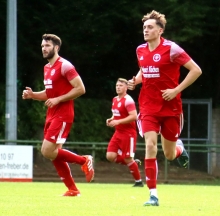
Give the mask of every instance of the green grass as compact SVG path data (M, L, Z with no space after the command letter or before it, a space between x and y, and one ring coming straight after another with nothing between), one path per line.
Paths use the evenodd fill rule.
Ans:
M104 184L92 183L88 184L84 183L78 183L77 185L81 192L81 197L64 197L60 196L66 189L62 183L12 183L0 182L0 216L7 216L78 216L158 216L175 215L182 216L219 215L220 209L220 186L192 185L158 185L158 192L160 203L160 207L144 207L143 203L148 200L149 196L147 187L141 188L132 188L132 185L126 184Z

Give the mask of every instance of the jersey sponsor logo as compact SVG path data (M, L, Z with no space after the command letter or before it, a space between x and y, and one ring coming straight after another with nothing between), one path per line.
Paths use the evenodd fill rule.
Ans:
M144 74L142 75L146 78L155 78L160 77L160 74Z
M155 78L160 77L160 72L159 68L152 66L146 66L148 67L143 67L141 68L143 73L143 76L146 78Z
M48 79L46 80L44 80L44 84L46 89L52 89L53 88L52 84L52 80Z
M51 75L52 77L55 73L55 69L52 69L51 71Z
M146 67L142 67L142 71L145 73L159 73L159 68L152 66L148 66Z
M153 57L153 61L156 62L160 61L161 57L160 54L155 54Z
M112 109L113 116L121 116L119 110L115 109Z

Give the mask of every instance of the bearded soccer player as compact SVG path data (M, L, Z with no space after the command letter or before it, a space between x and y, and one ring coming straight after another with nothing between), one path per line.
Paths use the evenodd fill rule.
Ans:
M156 156L157 152L158 133L160 132L163 151L166 158L171 161L177 158L178 161L181 166L186 168L189 161L188 155L179 137L182 129L183 121L182 109L181 92L195 81L200 76L202 72L200 68L184 50L180 46L173 42L162 37L166 23L165 15L153 10L153 11L145 15L142 20L143 22L143 33L146 43L139 46L136 51L140 69L137 75L128 81L128 89L133 90L137 84L142 83L142 87L139 96L139 102L140 114L138 118L139 132L144 135L146 147L145 156L145 167L146 183L150 191L150 199L144 203L144 206L158 206L159 202L156 185L158 169ZM187 75L183 81L179 84L180 68L182 66L189 70Z
M44 131L44 138L41 149L43 156L51 160L59 176L69 190L62 196L79 196L80 192L76 186L68 163L75 163L81 165L81 169L85 174L87 182L92 182L94 175L92 156L89 155L81 156L64 149L62 147L66 140L74 120L74 100L85 93L85 88L81 78L72 64L68 61L58 55L58 50L59 52L62 43L60 38L53 34L44 34L42 37L41 49L42 47L43 58L48 60L48 64L44 65L44 81L45 89L39 92L34 92L29 86L24 90L22 96L23 99L32 99L41 101L45 101L45 106L48 106Z
M117 96L113 98L112 103L112 117L106 120L106 125L110 127L115 127L115 132L110 141L107 150L106 157L109 161L124 165L127 165L135 181L134 187L143 187L143 185L137 163L141 163L138 159L134 161L134 157L136 148L137 133L136 126L137 113L135 103L131 96L127 94L127 79L119 78L116 83L116 88Z

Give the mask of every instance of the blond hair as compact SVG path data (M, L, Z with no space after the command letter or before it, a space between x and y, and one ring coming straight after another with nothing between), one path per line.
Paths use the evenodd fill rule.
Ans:
M118 78L117 82L121 82L127 84L128 83L127 79L122 78Z
M160 26L164 31L165 29L165 27L167 22L164 14L162 14L154 10L150 11L152 12L146 14L146 15L143 16L142 21L142 22L146 22L145 21L150 19L154 19L156 20L156 24Z

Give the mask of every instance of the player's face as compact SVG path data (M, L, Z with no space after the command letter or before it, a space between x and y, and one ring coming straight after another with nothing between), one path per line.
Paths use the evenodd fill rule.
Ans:
M52 42L53 41L47 40L42 40L42 45L41 43L42 50L43 58L48 59L48 60L53 58L55 54L55 49L53 48L55 48Z
M154 41L158 39L158 37L159 39L162 33L163 33L163 29L159 26L156 24L156 20L154 19L149 19L144 22L143 28L144 40L148 42Z
M127 84L123 82L118 81L116 84L116 92L118 95L122 95L126 93L127 89Z

